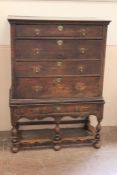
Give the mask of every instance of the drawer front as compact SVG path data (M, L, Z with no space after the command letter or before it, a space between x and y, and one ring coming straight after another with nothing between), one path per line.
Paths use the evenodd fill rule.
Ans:
M15 98L25 98L27 99L36 98L61 97L96 97L101 95L99 89L99 77L61 77L58 77L54 78L17 78L16 81L16 87Z
M36 25L16 25L16 36L19 37L31 37L48 36L70 36L87 37L101 37L103 34L102 26L83 25L73 25L57 24L40 24Z
M76 40L68 39L64 40L60 39L56 40L57 39L45 40L47 39L43 40L42 39L38 40L17 40L16 45L16 59L31 59L35 60L44 59L72 59L70 58L77 59L100 59L101 57L102 45L102 41L100 40Z
M35 107L26 107L24 106L20 107L16 107L14 108L14 112L15 116L29 117L39 117L39 114L44 114L44 116L49 114L64 113L68 113L70 116L70 113L79 112L89 112L89 113L93 111L95 112L97 109L97 105L95 104L54 104L50 105L46 104L48 105L42 105Z
M46 62L48 61L32 62L16 62L16 76L19 77L23 76L30 77L48 76L52 76L67 75L93 75L100 74L100 61L98 60L92 60L84 61L86 60L80 61L62 61L58 60L60 61L52 61Z

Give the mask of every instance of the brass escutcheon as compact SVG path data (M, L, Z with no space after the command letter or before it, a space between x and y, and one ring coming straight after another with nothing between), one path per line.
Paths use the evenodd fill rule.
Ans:
M41 68L39 65L37 66L33 66L33 71L36 73L40 72Z
M40 33L40 29L36 28L34 29L35 35L39 35Z
M59 83L63 82L62 81L62 78L56 78L56 82Z
M55 108L58 112L59 110L60 112L61 108L60 106L56 106Z
M87 50L87 49L82 47L82 48L79 49L81 54L85 54Z
M60 25L56 28L60 31L63 31L64 27L61 25Z
M58 40L57 43L59 46L63 45L63 41L62 40Z
M80 83L76 83L75 88L75 89L79 91L84 91L82 90L86 89L86 85L82 82L78 82Z
M79 105L75 106L75 109L78 113L79 109L79 106L77 106Z
M81 33L83 37L84 36L86 35L86 29L81 29Z
M83 72L85 67L83 66L85 65L80 65L79 67L78 65L78 70L82 73Z
M34 55L39 55L40 53L40 49L39 48L35 48L33 49Z
M32 87L35 92L40 92L43 88L43 87L39 85L36 85Z
M62 62L57 62L57 66L61 67L62 66Z

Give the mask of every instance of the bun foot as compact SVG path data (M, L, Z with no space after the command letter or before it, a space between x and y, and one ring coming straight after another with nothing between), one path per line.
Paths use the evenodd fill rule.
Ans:
M94 148L99 149L101 147L101 143L99 142L95 143L93 145Z
M59 151L61 148L61 146L59 145L55 145L54 148L55 151Z
M20 149L20 147L18 146L12 146L11 149L12 154L13 153L17 153Z

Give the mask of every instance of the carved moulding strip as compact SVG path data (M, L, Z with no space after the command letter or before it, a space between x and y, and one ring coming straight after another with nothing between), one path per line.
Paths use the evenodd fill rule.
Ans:
M93 112L78 112L64 113L57 113L43 114L39 114L33 115L23 114L19 112L20 113L14 113L14 116L13 117L15 118L15 122L16 122L21 119L26 119L33 120L37 119L38 120L42 120L49 117L54 119L57 120L55 119L61 116L61 118L69 117L74 118L83 117L91 115L95 115L95 116L97 115L98 117L98 110L97 112L95 111Z

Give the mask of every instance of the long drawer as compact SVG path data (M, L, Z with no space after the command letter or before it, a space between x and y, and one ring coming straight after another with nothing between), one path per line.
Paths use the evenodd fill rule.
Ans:
M17 40L16 43L16 59L25 59L29 60L30 59L34 60L45 59L100 59L101 57L102 44L102 40L86 40L60 39L41 39L39 40Z
M29 25L16 25L16 36L19 37L31 37L48 36L70 36L87 37L101 37L103 34L102 26L98 25L97 26L87 25L76 25L64 24L61 23L57 24L47 24Z
M44 98L63 97L96 97L101 95L99 89L99 83L100 77L61 77L58 77L54 78L18 78L16 79L16 83L15 98L24 98L28 99L35 98Z
M19 77L25 76L30 77L48 76L68 75L99 75L100 73L100 62L99 60L77 61L60 61L55 60L57 61L50 61L30 62L16 62L16 76Z
M16 107L12 110L14 110L14 114L16 117L20 116L29 118L27 117L39 117L40 114L45 115L51 114L64 113L70 115L70 113L83 112L89 112L94 111L94 113L97 109L97 104L82 104L74 103L76 104L71 103L65 104L60 103L56 104L50 104L34 106L23 106L19 107L21 106Z

